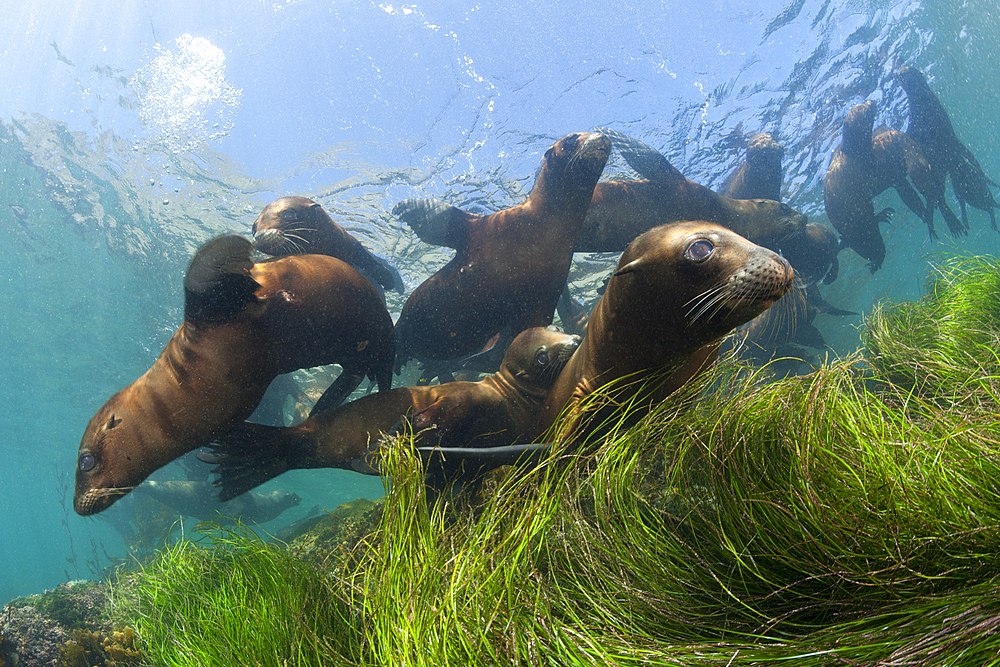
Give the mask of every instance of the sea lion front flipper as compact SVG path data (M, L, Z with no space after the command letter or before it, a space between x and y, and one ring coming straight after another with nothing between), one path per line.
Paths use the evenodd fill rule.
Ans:
M629 166L645 179L666 185L672 185L684 178L680 171L675 168L661 153L651 146L639 140L609 128L597 128L597 131L607 136Z
M351 372L345 367L341 373L327 388L316 402L309 413L309 417L340 406L347 397L358 387L365 377L364 373L357 373Z
M220 501L224 502L243 494L290 469L290 455L294 452L294 448L285 436L286 429L245 422L219 438L209 446L212 451L199 451L197 457L200 461L216 465L211 471L219 476L212 485L220 489L218 496Z
M393 207L392 214L410 226L420 239L428 244L462 250L468 245L470 225L481 217L464 211L443 201L429 198L404 199Z
M249 240L241 236L232 234L219 237L206 243L197 251L190 264L184 280L185 300L185 319L192 322L205 323L229 321L249 303L256 300L255 292L260 286L250 275L253 264L249 256L253 246Z

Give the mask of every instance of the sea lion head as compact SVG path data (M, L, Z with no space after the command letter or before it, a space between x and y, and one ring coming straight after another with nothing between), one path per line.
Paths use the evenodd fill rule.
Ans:
M752 137L746 149L746 162L753 170L768 173L777 173L780 179L781 164L784 154L784 149L782 145L773 139L772 135L768 133L759 133Z
M842 137L842 148L846 154L854 156L869 154L872 150L873 127L877 111L874 101L869 100L853 107L848 113L843 123Z
M129 405L129 394L127 388L114 396L92 417L85 431L80 444L75 474L74 509L79 515L86 516L101 512L132 490L155 469L169 461L156 461L140 452L138 445L144 439L142 430L145 420L132 414Z
M789 235L779 245L780 252L792 265L801 284L806 287L823 279L825 284L830 284L837 277L839 265L837 255L840 248L838 238L834 231L824 224L808 223L802 231Z
M694 221L659 226L641 235L626 249L605 293L605 312L614 311L618 320L627 319L629 324L617 323L617 329L641 331L644 337L651 327L660 332L662 350L658 350L652 357L670 356L685 348L695 349L720 338L732 330L755 317L782 297L793 284L794 272L786 259L770 250L752 243L732 231L713 223Z
M546 394L580 344L581 336L564 333L554 326L530 328L524 331L513 340L506 353L499 372L523 391L529 392L534 389Z
M929 90L929 87L924 76L919 70L907 65L903 65L897 70L896 75L908 97L919 96Z
M583 201L583 206L589 205L592 192L603 171L612 148L611 140L605 134L590 132L578 132L564 136L546 151L535 178L535 182L530 199L536 200L543 196L545 202L554 206L565 206L567 202ZM581 198L581 192L585 192L586 196Z
M252 229L254 247L260 251L270 255L302 254L313 243L312 238L317 232L318 221L329 217L318 203L308 198L299 196L286 196L273 201L264 208L253 224Z
M788 235L801 231L806 226L808 219L806 215L797 211L786 204L771 199L749 199L744 201L747 208L743 209L751 215L751 221L747 227L746 233L757 241L764 241L768 239L780 239Z

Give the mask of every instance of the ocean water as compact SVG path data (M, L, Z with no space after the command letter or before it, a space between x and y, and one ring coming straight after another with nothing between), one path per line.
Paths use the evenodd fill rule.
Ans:
M566 133L606 125L654 145L691 179L717 186L742 158L741 136L769 130L785 145L784 201L824 224L822 182L847 109L868 98L878 103L877 125L904 130L908 107L891 71L903 62L923 70L949 112L956 131L994 179L1000 178L1000 16L995 2L816 0L602 3L390 3L311 1L116 3L54 1L8 4L0 34L0 234L4 289L0 290L0 426L7 469L0 479L4 539L0 541L0 601L52 587L68 579L97 578L130 556L129 546L154 544L178 517L140 515L126 498L94 519L72 513L73 474L79 438L92 414L108 397L147 370L182 318L182 276L193 251L220 232L246 232L260 208L278 195L312 196L371 249L395 264L411 289L447 261L451 251L425 246L388 211L406 197L434 196L476 211L504 209L525 197L542 153ZM882 230L889 254L875 276L850 249L840 253L840 278L823 291L828 301L860 315L815 319L834 355L856 350L861 317L880 300L918 297L935 257L943 253L997 253L1000 242L985 213L972 209L970 236L930 241L922 223L890 191L875 201L898 212ZM304 501L263 528L275 532L319 508L383 493L382 481L340 470L288 472L264 488L294 490ZM578 294L591 301L614 255L578 255L573 275ZM153 475L154 480L180 478L176 465ZM398 315L403 297L389 294L389 309ZM626 169L614 156L607 174ZM176 531L194 528L189 517Z

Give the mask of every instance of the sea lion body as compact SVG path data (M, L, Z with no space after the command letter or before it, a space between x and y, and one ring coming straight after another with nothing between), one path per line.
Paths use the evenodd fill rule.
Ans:
M779 238L803 228L807 220L806 216L777 201L762 199L733 199L719 194L683 176L662 154L639 140L602 128L601 132L609 135L632 167L645 178L638 180L601 181L596 185L582 226L572 252L621 252L639 235L659 225L686 220L705 220L724 226L756 243ZM446 203L430 199L402 200L392 212L412 227L420 239L433 245L457 248L463 244L469 221L478 218Z
M767 133L760 133L753 136L747 146L745 160L723 183L720 189L721 194L732 199L766 199L781 202L782 171L781 164L785 149Z
M396 325L398 342L397 369L411 357L434 360L458 359L481 351L493 335L505 329L513 333L551 323L555 306L568 276L574 245L597 182L610 151L610 143L602 134L578 133L561 138L545 155L528 200L519 205L484 217L459 211L449 219L448 242L459 251L454 258L417 288L406 301Z
M184 481L159 481L147 480L136 488L136 494L141 492L184 515L204 521L218 521L224 517L231 517L246 523L265 523L276 518L286 510L300 504L301 498L292 492L280 490L265 493L251 492L221 503L216 497L214 486L208 482Z
M829 221L842 236L842 246L851 248L868 261L872 274L879 269L885 258L886 250L878 223L887 221L894 211L889 207L876 214L872 199L889 187L894 187L905 204L927 224L929 236L936 238L933 223L933 208L924 204L907 179L910 175L929 199L933 199L933 185L930 178L930 167L921 151L902 132L886 131L872 136L876 111L874 102L867 101L852 108L843 122L843 140L833 154L824 182L824 204Z
M373 282L387 289L403 290L402 280L397 271L367 250L359 241L333 220L317 202L302 196L286 196L269 203L261 212L253 224L252 229L254 247L264 253L273 256L283 256L295 254L318 254L336 257L356 268Z
M921 72L910 66L901 66L896 74L907 96L910 120L906 132L921 148L931 168L935 192L940 192L940 199L935 203L945 217L954 234L968 232L969 227L966 209L966 203L989 213L992 227L997 229L995 208L999 207L989 187L998 185L987 177L974 155L959 139L955 133L947 112L935 95ZM944 202L944 183L946 175L950 176L954 192L961 205L962 219L960 224Z
M226 236L209 242L196 253L185 278L185 319L148 372L110 398L96 413L86 428L79 448L74 507L81 516L102 511L161 466L215 438L247 418L254 411L271 381L279 374L337 362L344 367L344 375L373 377L383 390L390 387L394 345L392 321L373 285L354 269L337 258L318 255L292 256L254 264L249 260L250 242L240 236Z
M605 181L598 183L574 252L621 252L641 234L659 225L680 221L700 220L722 225L756 244L771 241L803 228L807 217L774 199L735 199L721 195L685 177L664 156L647 144L617 132L602 130L608 134L628 164L642 176L644 180L626 181ZM780 193L780 162L779 158L778 189Z
M218 464L220 499L234 497L292 468L341 468L379 475L377 451L381 437L395 429L401 420L408 420L419 444L428 447L465 447L492 448L515 444L533 433L537 415L555 379L579 344L579 337L565 334L552 327L522 331L509 347L499 370L477 382L462 381L412 387L400 387L356 400L314 416L292 428L275 428L246 422L219 439L215 453L200 458Z
M624 252L603 296L594 307L589 321L587 335L555 383L539 416L535 437L551 439L560 435L548 432L563 413L577 411L581 403L600 386L614 381L621 384L612 390L611 405L581 421L579 414L567 421L576 440L590 433L623 403L634 400L639 416L714 362L720 339L776 302L792 285L794 274L788 262L775 253L750 242L722 226L702 221L661 225L637 237Z

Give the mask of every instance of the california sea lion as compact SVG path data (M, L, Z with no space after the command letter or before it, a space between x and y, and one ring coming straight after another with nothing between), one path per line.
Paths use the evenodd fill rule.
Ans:
M611 147L607 138L597 133L574 133L562 138L546 152L528 200L518 206L485 216L458 211L449 218L448 241L458 251L453 260L421 284L406 300L397 324L397 370L411 357L436 360L458 359L481 351L492 336L505 329L512 335L532 327L549 325L569 271L575 241Z
M835 229L841 234L843 247L850 247L868 261L872 273L878 270L885 258L886 250L878 225L888 220L894 211L889 207L876 214L871 200L888 187L894 187L906 206L923 219L932 238L936 238L933 226L933 208L925 206L906 178L912 174L915 182L926 193L930 193L930 169L921 151L900 132L883 132L873 138L873 127L876 111L874 102L867 101L852 108L843 122L842 141L833 154L824 182L824 202L827 215Z
M620 133L602 128L601 132L609 135L628 162L645 180L605 181L597 183L582 227L573 247L573 252L622 252L636 236L658 225L685 220L707 220L726 227L757 243L779 238L804 227L806 216L777 201L761 199L734 199L720 195L686 178L660 153L645 143ZM392 212L406 223L427 243L454 248L463 241L462 232L470 215L451 205L432 199L412 199L399 202Z
M974 155L958 138L945 109L930 88L921 72L909 66L903 66L896 72L908 99L910 121L906 132L921 147L932 169L934 182L941 192L941 198L938 204L947 221L955 216L946 206L943 198L945 174L950 175L953 189L960 204L964 231L969 229L966 207L967 203L989 213L993 229L998 229L995 210L998 206L989 187L998 185L986 176Z
M644 233L629 245L590 317L587 335L554 385L539 416L535 436L542 438L565 411L571 413L598 387L616 381L607 407L581 421L579 415L568 420L576 440L588 435L626 403L633 403L635 419L714 362L720 339L776 302L792 285L794 273L787 261L772 251L756 245L720 225L697 221L663 225Z
M781 164L785 149L767 133L760 133L753 136L747 146L745 160L721 185L720 192L727 197L734 199L766 199L781 202L782 171Z
M220 498L226 501L292 468L341 468L377 475L377 451L381 437L407 418L420 445L431 448L452 447L494 448L515 444L532 433L539 410L557 376L579 344L579 337L565 334L552 327L538 327L520 333L511 344L498 371L478 382L452 382L438 385L397 388L364 397L312 417L297 426L282 429L245 422L219 439L213 454L199 454L203 461L218 463Z
M384 391L391 385L394 340L391 319L373 285L350 266L335 258L319 255L297 255L254 264L250 259L251 243L246 239L232 234L208 242L195 254L185 278L185 318L152 367L144 375L109 399L92 418L80 443L73 508L83 516L104 510L161 466L217 437L243 421L254 411L270 382L281 373L337 362L345 368L342 377L352 378L353 386L340 386L349 393L364 375L373 377Z
M217 521L224 517L231 517L246 523L264 523L275 519L286 510L300 504L301 498L296 494L282 489L265 493L251 492L221 503L216 497L214 486L208 482L186 481L158 481L148 480L136 487L135 493L143 493L182 514L204 521Z
M336 257L355 267L373 282L387 289L395 289L402 294L404 287L400 274L386 262L371 253L356 239L328 215L321 205L310 199L299 196L286 196L273 201L265 207L253 223L252 229L254 247L267 255L282 256L293 254L320 254Z

